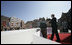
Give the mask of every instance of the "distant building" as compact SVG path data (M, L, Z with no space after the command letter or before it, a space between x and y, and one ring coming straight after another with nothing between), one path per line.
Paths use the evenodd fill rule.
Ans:
M71 31L71 9L66 13L62 13L62 15L60 19L58 19L58 27L61 31L62 32L65 30L67 33L69 28Z
M32 28L33 27L32 24L33 21L27 21L27 23L25 25L26 28Z
M32 21L34 22L32 24L33 28L35 28L39 27L40 23L39 25L39 21L40 20L36 19Z
M10 17L10 28L13 29L20 29L21 25L21 19L14 17Z
M16 29L14 30L18 29L22 29L26 28L24 21L18 18L14 17L8 17L1 15L1 30L3 31L8 30L12 30Z
M1 30L9 30L10 28L9 24L10 18L5 16L1 15Z
M51 27L51 24L48 22L52 19L47 19L46 21L44 17L42 18L32 20L34 21L29 21L25 24L26 26L26 28L38 28L40 25L40 20L45 20L48 27Z
M21 29L25 29L26 27L26 26L23 20L21 20Z

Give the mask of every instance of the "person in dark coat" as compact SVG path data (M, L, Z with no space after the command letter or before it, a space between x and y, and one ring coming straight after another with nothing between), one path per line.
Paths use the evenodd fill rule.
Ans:
M53 14L51 15L52 19L50 22L51 23L52 31L51 39L52 41L55 33L56 35L57 40L55 41L60 42L60 40L57 29L57 25L56 18L55 19L54 14Z
M42 35L44 38L47 38L47 27L45 19L41 19L43 20L40 20L40 27Z

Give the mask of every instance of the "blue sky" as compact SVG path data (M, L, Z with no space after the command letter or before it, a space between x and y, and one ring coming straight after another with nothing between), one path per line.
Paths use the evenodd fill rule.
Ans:
M61 16L62 12L67 13L65 12L69 12L68 11L71 7L71 1L1 1L1 15L4 15L8 17L16 17L22 19L24 22L29 21L36 19L40 19L38 18L43 17L48 18L46 17L51 18L51 14L55 14L55 16L58 20Z

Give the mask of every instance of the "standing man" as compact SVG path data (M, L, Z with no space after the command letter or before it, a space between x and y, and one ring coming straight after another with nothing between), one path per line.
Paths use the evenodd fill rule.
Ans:
M54 14L53 14L51 15L52 19L50 22L52 27L52 32L51 39L52 41L55 33L56 35L57 40L55 41L60 42L60 40L57 29L57 25L56 18L55 19Z
M40 20L40 27L42 35L44 38L47 38L47 27L46 22L44 18L43 18L41 19Z

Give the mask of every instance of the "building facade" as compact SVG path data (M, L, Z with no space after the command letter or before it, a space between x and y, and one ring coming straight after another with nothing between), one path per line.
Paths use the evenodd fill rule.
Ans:
M1 31L9 30L10 28L9 24L10 18L5 16L1 15Z
M21 29L25 29L26 27L26 26L23 20L21 20Z
M32 21L27 21L25 25L25 28L33 28L32 23L34 22Z
M62 32L68 32L68 29L72 30L71 29L71 9L66 13L62 13L62 15L60 19L58 21L58 27L61 31Z

